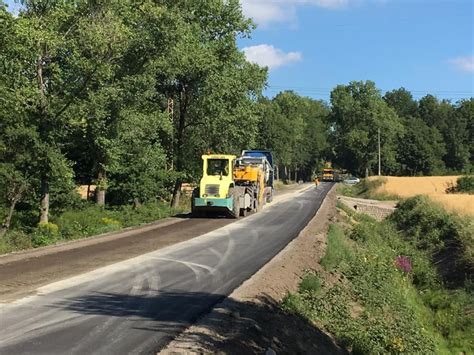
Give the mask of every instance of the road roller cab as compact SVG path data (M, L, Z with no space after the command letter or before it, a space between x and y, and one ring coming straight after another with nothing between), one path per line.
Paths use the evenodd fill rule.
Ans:
M202 155L203 165L203 175L198 188L194 190L192 202L192 211L194 215L207 211L220 211L225 212L234 210L234 202L235 198L232 194L234 185L233 169L236 156L232 155L208 154L210 155Z

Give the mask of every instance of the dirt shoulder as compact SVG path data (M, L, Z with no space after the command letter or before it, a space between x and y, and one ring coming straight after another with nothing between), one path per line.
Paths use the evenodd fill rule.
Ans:
M207 315L173 341L162 352L163 354L184 353L273 353L307 353L330 354L344 353L344 350L334 343L333 339L302 317L285 313L279 307L279 303L287 293L296 291L303 275L308 269L320 270L319 260L324 254L327 229L336 212L336 192L334 187L328 194L317 214L303 231L280 253Z

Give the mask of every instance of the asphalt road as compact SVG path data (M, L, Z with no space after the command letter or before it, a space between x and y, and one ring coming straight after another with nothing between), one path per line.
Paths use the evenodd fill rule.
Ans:
M196 238L40 288L37 295L28 297L10 304L0 305L0 354L87 354L96 353L105 354L154 353L163 347L181 331L252 275L290 242L315 214L332 184L322 184L318 189L312 187L261 212Z

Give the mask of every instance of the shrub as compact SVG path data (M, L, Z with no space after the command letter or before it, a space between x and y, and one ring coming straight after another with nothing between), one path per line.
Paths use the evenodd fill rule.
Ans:
M321 290L321 288L322 284L320 279L317 275L312 273L307 273L309 274L305 275L299 285L299 291L302 292L311 292L315 293Z
M32 241L33 247L38 247L45 246L51 244L55 242L59 239L59 235L58 231L59 231L58 225L50 222L43 222L39 223L36 229L32 234Z
M474 175L469 175L471 176L463 176L457 179L457 191L463 193L465 193L474 194Z

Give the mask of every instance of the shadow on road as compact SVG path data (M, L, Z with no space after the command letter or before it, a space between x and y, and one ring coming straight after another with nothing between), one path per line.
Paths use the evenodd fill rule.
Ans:
M343 354L347 352L340 347L326 334L305 319L297 315L284 312L274 300L263 295L257 302L241 302L228 298L200 322L201 327L194 327L183 335L183 339L197 344L200 351L246 354L263 353L269 346L278 353L321 354ZM121 317L130 322L130 329L143 330L157 334L156 342L161 348L198 318L209 311L215 304L224 299L223 295L198 292L162 292L147 289L139 291L146 294L129 295L110 293L97 293L56 303L53 307L85 315L98 315L110 317Z

